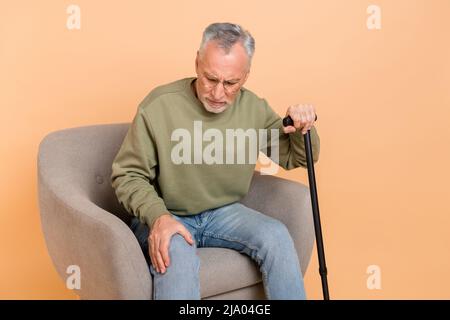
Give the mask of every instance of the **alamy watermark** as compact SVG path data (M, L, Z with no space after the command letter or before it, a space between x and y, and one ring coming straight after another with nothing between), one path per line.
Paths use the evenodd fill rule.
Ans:
M79 266L77 265L69 265L66 270L66 273L69 275L66 280L66 287L71 290L75 290L73 289L80 290L81 288L81 271Z
M66 22L66 26L68 30L80 30L81 28L81 10L79 6L74 4L72 4L67 7L66 12L68 15Z
M381 10L380 6L376 5L369 5L366 11L369 15L366 21L366 23L367 29L372 30L380 30L381 28Z
M367 268L366 273L369 274L369 275L366 282L367 288L370 290L376 290L374 289L380 290L381 288L381 268L377 265L369 265Z
M251 128L245 130L241 128L233 129L226 129L224 134L221 130L214 128L209 128L203 132L203 125L202 121L193 121L193 137L190 131L184 128L178 128L174 130L171 135L171 142L178 142L172 147L171 154L172 163L177 165L186 164L205 164L209 165L220 164L256 164L260 150L266 155L270 147L270 158L273 162L269 161L269 157L263 157L260 159L261 167L261 174L270 175L274 174L278 172L279 155L279 129L255 129ZM203 143L207 143L206 147Z

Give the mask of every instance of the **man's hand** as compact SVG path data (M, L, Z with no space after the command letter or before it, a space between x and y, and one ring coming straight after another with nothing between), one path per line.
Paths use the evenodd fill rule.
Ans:
M316 113L314 108L312 105L308 105L297 105L291 106L287 109L286 116L290 116L294 122L294 126L288 126L283 128L284 133L292 133L297 131L297 129L302 129L302 134L306 134L308 130L310 130L313 125L315 121Z
M165 273L166 269L170 264L169 249L170 240L175 233L180 233L191 246L194 242L190 233L183 224L178 221L169 214L165 214L157 218L154 223L148 238L149 248L149 255L151 259L151 262L156 271L161 273Z

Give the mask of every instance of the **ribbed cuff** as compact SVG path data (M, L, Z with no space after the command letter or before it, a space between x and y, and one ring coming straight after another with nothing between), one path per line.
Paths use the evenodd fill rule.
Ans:
M145 211L142 215L143 215L143 219L149 228L151 229L156 219L165 214L169 214L169 212L166 207L163 203L158 203L154 204Z

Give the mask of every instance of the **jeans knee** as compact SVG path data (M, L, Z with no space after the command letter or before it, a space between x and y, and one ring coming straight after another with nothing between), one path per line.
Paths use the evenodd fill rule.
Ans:
M171 264L172 266L179 267L185 271L189 270L192 271L197 272L199 267L200 261L196 249L196 245L190 245L180 234L176 234L172 236L169 247L169 253Z

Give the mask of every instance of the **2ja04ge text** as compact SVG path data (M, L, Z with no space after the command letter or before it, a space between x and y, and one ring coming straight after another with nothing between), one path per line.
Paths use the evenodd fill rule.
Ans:
M225 304L222 308L218 308L203 306L190 306L187 303L186 306L181 307L179 311L179 315L204 315L209 318L214 312L217 313L228 316L238 315L255 314L266 315L270 315L270 305L235 305L231 304L229 305Z

